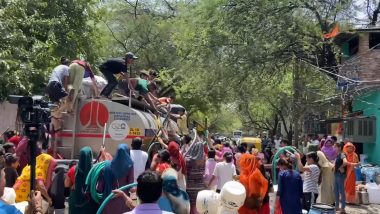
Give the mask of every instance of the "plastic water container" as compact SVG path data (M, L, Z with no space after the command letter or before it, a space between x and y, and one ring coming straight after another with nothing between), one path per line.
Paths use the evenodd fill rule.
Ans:
M368 156L365 154L360 154L360 161L361 165L367 164L367 160Z
M369 203L372 204L380 204L380 185L378 185L375 183L367 183L366 186L369 198Z
M334 214L336 213L335 208L335 207L325 204L319 203L317 203L312 205L310 210L309 213L310 214Z

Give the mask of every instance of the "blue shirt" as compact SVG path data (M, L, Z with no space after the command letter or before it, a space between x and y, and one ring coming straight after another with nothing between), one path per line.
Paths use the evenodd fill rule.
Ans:
M0 200L0 214L22 214L22 212L18 210L15 206L9 205L4 202Z
M303 184L302 179L298 171L292 170L285 170L281 172L280 171L279 178L278 190L277 194L280 198L280 202L283 214L302 214L302 207L301 200L303 196Z

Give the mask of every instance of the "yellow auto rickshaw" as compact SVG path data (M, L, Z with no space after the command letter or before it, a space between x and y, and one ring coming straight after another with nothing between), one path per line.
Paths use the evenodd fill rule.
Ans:
M255 145L256 149L260 152L262 151L262 143L260 138L252 137L243 137L240 142L242 143L246 143L248 146L248 148L253 145Z

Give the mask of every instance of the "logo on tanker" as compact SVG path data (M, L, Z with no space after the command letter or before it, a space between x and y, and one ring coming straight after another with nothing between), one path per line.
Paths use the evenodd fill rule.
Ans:
M127 137L129 129L128 125L125 121L119 120L114 120L110 125L108 129L108 131L112 139L118 141L124 140Z
M92 102L87 103L81 108L80 113L80 121L82 125L86 127L95 128L104 127L104 124L108 122L109 117L109 113L107 107L103 104L96 101L92 101Z

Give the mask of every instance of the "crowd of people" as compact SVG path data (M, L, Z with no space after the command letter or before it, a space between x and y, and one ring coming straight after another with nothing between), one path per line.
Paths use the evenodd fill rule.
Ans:
M122 213L126 212L139 213L145 209L159 209L169 213L197 213L195 201L199 191L209 189L219 193L226 183L233 180L238 181L245 187L246 199L238 214L252 213L265 214L270 213L269 194L272 190L273 175L265 165L275 161L278 167L278 184L275 211L279 213L290 214L300 213L304 210L309 211L317 201L332 206L344 214L346 203L356 203L355 176L355 168L360 163L353 143L338 142L335 136L326 136L318 140L306 137L294 154L288 151L281 153L276 161L272 155L282 148L292 144L287 140L282 138L277 144L266 138L262 141L263 148L261 152L252 144L230 142L209 138L206 143L201 140L192 139L189 135L183 135L180 141L170 141L162 135L158 135L157 142L148 152L142 150L143 141L139 138L132 139L131 150L127 144L120 144L115 155L111 156L102 149L100 157L94 163L93 150L89 147L81 148L79 161L71 163L68 169L57 166L55 158L37 150L36 167L36 189L47 206L59 213L65 209L65 198L69 197L69 213L96 213L101 203L113 192L116 196L107 203L102 213ZM8 198L13 193L16 197L7 203L18 203L30 200L30 170L28 154L25 150L26 137L21 137L11 130L4 134L4 141L0 153L2 171L0 191L3 187L3 198ZM159 183L160 195L155 197L148 196L153 189L150 182ZM138 182L137 188L121 191L119 187ZM19 213L18 209L12 209L12 213ZM136 206L137 198L142 205Z
M207 189L219 193L228 181L238 181L244 186L246 193L246 200L239 210L240 214L270 214L269 193L272 189L273 174L264 165L276 162L279 170L276 209L276 213L297 214L305 210L309 211L317 199L322 203L335 206L336 210L345 213L346 203L356 203L355 182L355 168L359 161L353 143L338 142L336 136L307 136L294 153L287 151L279 155L279 160L274 160L274 154L283 147L292 146L291 142L278 136L273 139L263 137L261 152L253 145L232 141L222 141L211 137L205 140L191 138L187 127L185 110L180 110L178 114L171 114L176 119L182 139L169 140L163 129L157 136L157 143L148 152L142 151L142 139L138 138L132 139L131 150L127 144L120 144L112 157L103 148L94 163L93 150L89 147L81 148L79 161L71 163L68 169L57 165L54 158L38 149L36 161L36 192L30 192L30 182L31 170L29 165L28 138L19 136L13 131L4 132L4 142L0 151L0 165L2 169L0 175L0 196L7 198L14 194L14 199L8 199L7 203L0 202L0 209L9 209L8 213L20 213L17 209L7 204L29 201L35 195L56 213L62 213L65 208L65 198L69 197L69 213L96 213L102 203L111 193L115 195L104 208L102 213L143 213L147 210L162 210L169 213L198 213L196 209L196 199L199 191ZM124 58L107 60L98 67L107 80L107 84L101 91L97 86L94 74L89 63L79 60L70 61L65 58L61 58L61 64L54 69L50 77L46 92L51 100L59 105L59 112L63 111L72 112L84 78L88 77L92 79L94 96L109 98L114 88L118 85L124 95L142 99L156 112L161 108L165 108L172 102L172 98L156 98L159 81L155 78L159 75L154 71L141 71L140 78L133 78L127 74L127 68L138 58L132 53L127 53ZM60 115L52 112L54 130L58 132L60 125ZM118 188L136 182L138 187L122 191ZM43 203L37 202L29 205L41 211ZM136 206L137 198L141 205Z
M310 211L312 205L318 202L333 206L337 212L345 213L346 203L356 203L356 186L355 167L359 165L359 161L358 156L355 152L355 146L349 142L338 142L336 136L324 136L321 140L307 136L298 149L300 152L293 155L285 155L278 160L278 164L280 171L278 181L277 204L276 208L284 213L302 213L302 210Z

